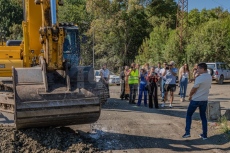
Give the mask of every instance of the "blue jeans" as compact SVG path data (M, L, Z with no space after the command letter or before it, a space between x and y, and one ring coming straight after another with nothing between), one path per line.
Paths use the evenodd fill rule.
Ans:
M166 81L163 79L162 78L161 85L161 89L162 101L164 98L164 86Z
M199 107L200 117L202 121L202 125L203 133L204 136L207 136L207 124L206 113L207 103L209 102L205 101L195 101L191 100L189 106L187 110L186 122L186 126L185 128L186 134L190 134L191 125L192 121L192 116L195 111L197 108L198 107Z
M139 94L138 101L137 105L141 105L141 102L143 93L144 91L144 105L147 106L147 89L145 88L146 84L140 84L139 89Z
M186 97L186 93L188 82L188 78L183 78L183 76L180 82L180 96L181 98L185 98Z

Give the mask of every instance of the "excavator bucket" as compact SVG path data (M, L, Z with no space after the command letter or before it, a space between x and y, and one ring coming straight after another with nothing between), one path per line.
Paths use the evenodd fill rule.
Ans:
M14 102L15 102L14 107L15 124L17 129L34 127L55 126L61 126L92 123L98 120L100 114L101 108L99 100L98 93L97 85L91 81L85 81L84 74L82 79L77 75L83 73L90 74L91 70L86 67L77 68L72 74L76 74L70 77L64 73L58 72L53 72L48 74L42 67L32 67L30 68L13 68L13 80ZM86 79L89 80L89 77Z

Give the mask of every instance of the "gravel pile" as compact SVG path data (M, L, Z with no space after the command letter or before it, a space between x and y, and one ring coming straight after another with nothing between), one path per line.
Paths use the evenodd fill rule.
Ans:
M47 152L52 153L67 152L88 153L92 153L90 152L96 153L101 151L96 147L95 147L97 144L95 140L90 137L89 138L89 134L79 131L75 131L67 127L55 128L35 128L20 130L16 131L14 128L10 127L0 127L0 152L3 153L31 153L29 152L38 153L42 153Z

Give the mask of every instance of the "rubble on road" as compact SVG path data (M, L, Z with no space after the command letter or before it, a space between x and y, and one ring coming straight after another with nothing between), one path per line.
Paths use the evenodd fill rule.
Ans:
M85 136L84 132L79 131L75 131L67 127L53 128L34 128L19 130L18 131L11 127L0 127L0 152L3 153L7 152L8 153L15 153L19 152L30 153L30 152L37 153L49 152L50 153L68 152L87 153L92 153L100 152L100 151L96 146L95 148L96 144L95 140Z

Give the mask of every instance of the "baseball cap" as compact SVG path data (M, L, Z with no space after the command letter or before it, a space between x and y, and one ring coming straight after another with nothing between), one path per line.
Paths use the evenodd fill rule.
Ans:
M175 65L175 62L174 61L170 61L169 65Z

